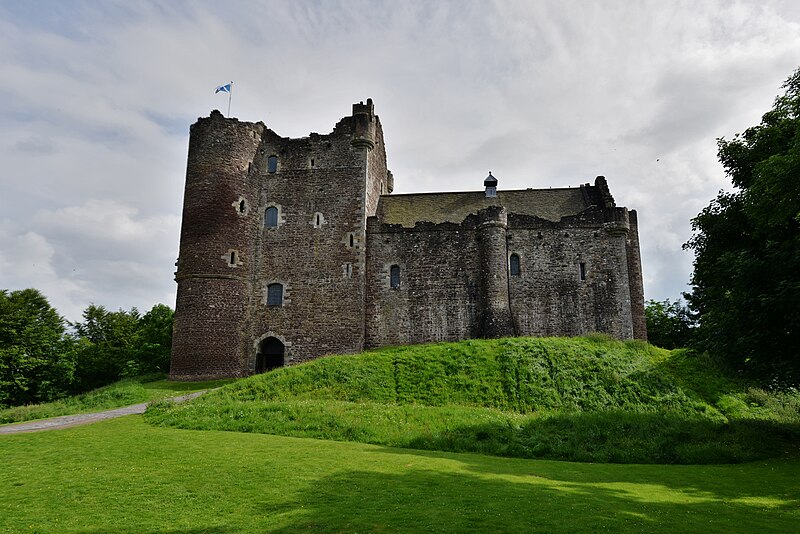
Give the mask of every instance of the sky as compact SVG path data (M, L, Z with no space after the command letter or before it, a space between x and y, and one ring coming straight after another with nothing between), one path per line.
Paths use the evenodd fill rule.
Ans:
M355 102L372 98L383 126L396 193L479 190L489 170L499 179L498 189L574 187L604 175L618 204L638 211L646 299L677 299L689 286L693 256L681 247L691 236L691 219L730 183L716 157L716 138L729 138L757 124L781 91L782 82L800 65L800 3L793 0L729 1L564 1L413 1L144 1L0 0L0 261L0 289L38 288L67 320L77 321L88 304L146 311L159 302L175 307L174 263L177 259L189 126L215 108L227 113L227 95L213 93L216 86L234 81L230 115L251 122L261 121L284 137L329 133Z

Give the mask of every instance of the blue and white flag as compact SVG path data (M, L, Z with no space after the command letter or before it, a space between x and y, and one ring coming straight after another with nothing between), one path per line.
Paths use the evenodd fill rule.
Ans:
M232 82L231 83L217 87L215 91L215 94L221 92L231 93L231 88Z

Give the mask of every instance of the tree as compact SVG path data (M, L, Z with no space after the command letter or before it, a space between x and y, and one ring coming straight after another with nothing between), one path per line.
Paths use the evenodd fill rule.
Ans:
M692 290L687 296L690 307L699 317L696 341L698 346L723 358L735 367L751 374L782 381L800 381L800 258L800 68L783 84L784 94L776 98L773 108L762 117L761 123L735 136L732 140L718 139L718 157L736 189L732 192L722 192L692 221L693 235L685 247L695 252L694 270L691 278Z
M695 323L686 306L679 301L673 302L667 299L659 302L652 300L647 301L645 305L645 314L647 325L648 341L654 345L668 349L686 347L690 344Z
M0 405L17 405L52 400L62 395L68 390L73 378L75 363L74 343L66 333L64 320L50 305L45 297L36 289L25 289L11 292L0 290Z
M90 304L83 313L83 322L74 323L73 326L79 340L75 388L75 392L84 391L105 385L115 381L122 377L138 374L136 371L126 372L129 367L135 367L137 338L141 316L135 307L129 311L121 310L110 312L102 306Z
M84 391L110 383L123 377L168 371L172 339L173 311L166 305L158 304L142 316L136 308L111 312L102 307L92 304L83 311L83 321L73 324L78 340L75 391Z

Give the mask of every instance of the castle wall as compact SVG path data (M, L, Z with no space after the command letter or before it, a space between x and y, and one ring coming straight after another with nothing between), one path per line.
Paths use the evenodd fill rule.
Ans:
M511 305L518 336L571 336L597 332L607 333L622 340L632 338L631 314L628 300L627 263L624 236L608 234L601 221L576 220L575 225L563 224L543 224L526 217L510 217L508 254L517 254L520 259L520 275L509 277ZM580 278L583 263L584 280Z
M371 102L361 108L354 106L355 116L342 120L331 135L313 135L303 139L289 139L271 136L265 139L259 176L261 184L258 209L261 216L269 206L279 206L281 219L278 228L259 228L256 253L255 284L250 313L252 317L249 339L252 347L249 368L254 369L256 349L259 341L268 333L274 335L287 345L285 363L294 363L332 353L353 353L364 349L365 248L365 214L372 210L368 191L379 191L387 175L382 135L377 117L371 115ZM266 301L266 287L272 283L281 283L286 297L282 306L269 306ZM265 160L272 155L278 156L277 171L270 173Z
M643 279L640 252L638 230L638 213L634 210L629 211L630 230L627 236L626 245L628 270L630 283L630 299L633 324L633 338L647 341L647 332L644 302Z
M602 332L621 339L633 338L633 333L627 268L628 260L624 224L606 223L602 210L598 210L556 223L533 217L508 214L507 226L497 208L489 208L457 225L452 223L419 223L413 228L379 223L377 218L369 219L367 239L368 244L366 338L367 347L475 338L519 335L542 336L568 336ZM390 268L393 264L400 266L401 282L399 288L390 288ZM512 253L520 258L520 275L509 275L508 262Z
M376 217L368 221L367 247L369 252L367 270L366 347L419 343L435 341L452 341L480 336L481 300L480 255L474 221L469 225L419 223L415 228L405 229L396 225L381 225ZM400 269L400 283L398 288L390 288L390 267L396 264Z

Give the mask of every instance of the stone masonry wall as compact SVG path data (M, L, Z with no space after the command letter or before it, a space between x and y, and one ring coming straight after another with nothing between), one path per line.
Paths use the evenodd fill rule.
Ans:
M216 111L192 125L188 158L180 248L176 277L178 287L170 375L176 379L200 379L208 377L245 375L243 362L246 357L242 345L242 330L246 323L248 298L251 288L253 238L248 218L255 188L250 177L251 163L258 148L264 128L263 124L242 123L234 119L226 119Z

